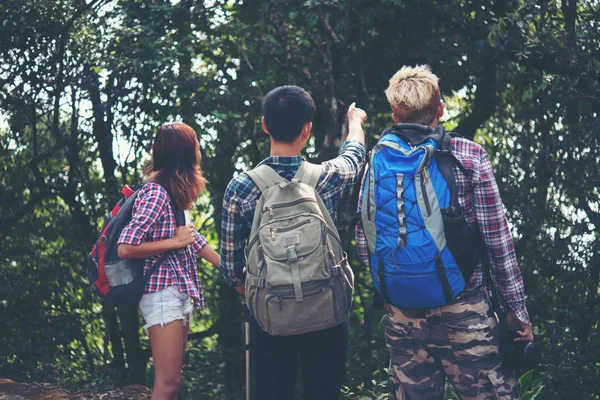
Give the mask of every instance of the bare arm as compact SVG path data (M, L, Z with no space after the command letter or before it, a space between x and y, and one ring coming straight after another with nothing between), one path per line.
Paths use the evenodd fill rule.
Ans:
M198 254L198 255L210 263L214 266L218 268L220 264L220 256L211 246L207 244Z
M359 108L355 107L355 103L352 103L349 108L347 113L348 123L348 135L346 139L348 141L355 141L364 144L365 142L365 137L364 132L362 128L362 124L366 121L367 115L365 111Z
M134 245L122 243L118 245L118 256L121 258L145 258L172 250L182 248L192 243L195 240L193 224L184 226L176 227L175 236L172 238L151 242L144 242L137 245Z

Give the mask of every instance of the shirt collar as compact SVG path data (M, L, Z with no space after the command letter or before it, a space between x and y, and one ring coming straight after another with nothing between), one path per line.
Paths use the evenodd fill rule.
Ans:
M299 167L306 159L302 156L270 156L258 164L259 165L265 164L274 166L278 166L286 168L287 167Z

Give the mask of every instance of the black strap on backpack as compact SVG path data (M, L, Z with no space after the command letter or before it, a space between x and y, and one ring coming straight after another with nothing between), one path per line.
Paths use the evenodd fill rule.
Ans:
M441 127L442 134L438 143L438 150L434 153L434 157L436 157L438 168L445 180L449 188L451 198L449 207L453 213L459 212L460 208L458 201L458 196L453 166L456 165L465 173L466 171L460 162L452 153L450 140L451 136Z

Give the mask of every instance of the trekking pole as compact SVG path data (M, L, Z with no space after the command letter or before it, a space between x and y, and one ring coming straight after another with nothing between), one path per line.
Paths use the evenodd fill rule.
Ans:
M250 315L249 310L246 304L245 300L243 300L244 314L245 336L245 347L244 345L246 356L246 370L245 368L246 376L246 400L250 400L250 322Z

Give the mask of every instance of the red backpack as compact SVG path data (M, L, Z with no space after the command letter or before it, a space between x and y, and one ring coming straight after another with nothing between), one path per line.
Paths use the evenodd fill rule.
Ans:
M131 221L133 206L143 185L132 188L125 184L121 192L124 197L116 204L107 218L97 240L89 253L86 265L86 271L91 291L97 295L103 300L109 301L115 305L126 305L137 304L141 298L146 284L152 275L166 259L166 253L158 260L154 264L146 274L143 273L145 259L122 259L117 256L118 240L122 231ZM170 198L172 209L175 210L176 225L181 226L185 224L185 217L182 211L178 211L172 198Z

